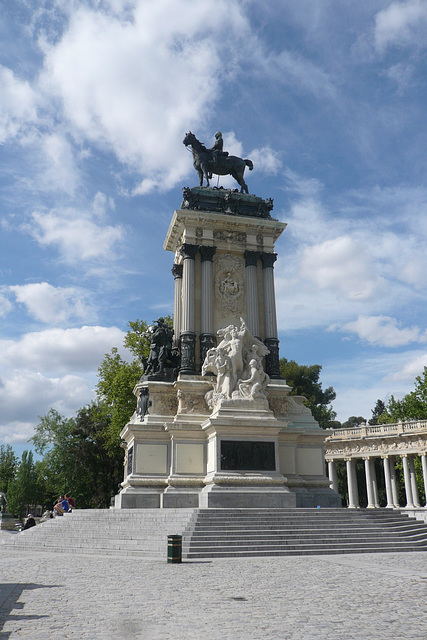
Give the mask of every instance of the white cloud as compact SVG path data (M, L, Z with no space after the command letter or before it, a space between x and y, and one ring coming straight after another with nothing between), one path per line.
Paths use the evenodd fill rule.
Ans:
M281 161L279 153L267 146L259 149L254 149L248 154L248 158L254 163L254 170L266 173L270 175L277 175L281 168Z
M34 435L34 427L37 423L38 417L46 414L51 407L68 416L73 415L78 408L90 402L94 397L95 379L88 379L75 375L67 375L60 377L48 377L38 372L25 370L9 374L0 386L0 404L2 408L0 419L0 440L6 442L21 442L26 441Z
M101 362L105 354L114 346L120 347L123 341L124 333L116 327L84 326L80 328L62 329L54 328L26 334L16 341L12 340L0 340L0 366L11 368L21 367L27 369L57 374L95 371Z
M416 342L425 342L427 338L425 332L423 335L418 327L406 328L400 328L398 321L395 318L387 316L365 316L361 315L354 321L341 325L334 324L328 329L333 330L338 330L343 332L354 333L361 339L366 341L371 344L386 347L397 347Z
M32 213L33 225L26 227L33 237L43 246L57 246L65 261L72 263L83 261L105 259L112 259L117 244L122 240L123 230L121 226L101 225L91 219L93 216L92 212L86 212L86 215L75 209L70 208L62 210L55 209L48 213Z
M39 172L36 179L38 187L46 191L57 190L68 194L73 195L80 183L81 179L80 173L77 167L73 149L72 146L65 136L57 132L53 132L41 137L40 142L41 162L43 166L43 170Z
M35 318L43 322L53 324L53 323L60 324L72 318L87 318L94 313L87 305L85 298L85 293L81 290L71 287L66 288L58 287L54 287L47 282L11 286L10 290L15 294L17 301L25 305L29 313Z
M162 0L152 3L137 0L133 4L116 2L114 12L96 11L81 3L75 3L75 11L70 11L69 24L59 41L44 43L45 65L39 84L45 93L57 96L62 103L65 116L75 131L102 147L113 151L121 161L141 172L145 178L137 192L146 193L153 185L169 188L188 172L188 162L181 142L183 134L188 128L200 125L205 114L215 103L221 92L221 77L233 72L236 60L243 56L242 46L249 27L238 4L219 0L213 12L211 5L201 0L190 2L186 0Z
M277 54L267 54L263 47L254 47L254 57L264 76L272 78L276 82L291 87L292 91L308 93L320 99L335 99L337 95L337 91L333 80L328 73L323 70L320 65L316 65L307 58L296 52L289 50L283 50Z
M51 329L39 332L29 333L16 340L0 340L0 441L13 443L28 440L32 435L38 416L45 415L52 406L64 415L71 416L82 406L90 402L95 398L96 372L106 353L110 352L113 346L117 346L122 356L126 358L130 355L122 346L124 333L115 327L85 326L78 329Z
M348 236L341 236L304 249L301 260L301 273L302 277L312 281L321 289L330 289L335 288L347 298L369 299L375 293L378 283L371 266L371 261L369 256L361 245Z
M393 2L386 8L382 10L376 15L375 22L375 43L378 50L383 52L389 45L406 46L420 46L425 47L427 43L425 35L427 27L427 3L423 0L408 0L405 2Z
M4 317L5 316L12 310L13 306L9 299L4 295L0 293L0 317Z
M427 364L427 352L416 352L405 355L406 357L400 368L397 368L386 376L385 380L392 382L413 382L412 386L410 390L413 390L416 377L422 373Z
M0 65L0 142L4 142L10 139L23 135L27 127L37 121L37 96L35 92L28 82L18 79L10 68Z

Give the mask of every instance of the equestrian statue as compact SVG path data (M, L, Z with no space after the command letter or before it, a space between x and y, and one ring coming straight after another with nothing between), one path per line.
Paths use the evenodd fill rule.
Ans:
M185 135L183 143L186 147L190 147L193 155L193 165L199 176L200 186L203 186L204 177L209 188L209 178L212 178L212 174L221 175L230 175L237 181L241 188L241 193L249 193L247 185L244 179L244 172L247 165L251 171L253 168L253 164L251 160L228 155L228 152L223 152L223 141L221 131L215 134L216 141L212 148L208 149L205 145L198 140L194 134L190 131Z

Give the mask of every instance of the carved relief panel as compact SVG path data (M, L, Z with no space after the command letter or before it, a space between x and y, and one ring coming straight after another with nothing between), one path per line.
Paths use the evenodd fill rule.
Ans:
M244 282L244 262L242 257L229 254L217 255L215 263L214 296L217 310L223 318L230 316L238 317L244 313L245 305Z

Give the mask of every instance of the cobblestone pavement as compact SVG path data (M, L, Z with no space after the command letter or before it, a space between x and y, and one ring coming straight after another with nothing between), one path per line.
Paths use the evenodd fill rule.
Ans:
M165 560L112 558L107 556L63 555L48 553L34 553L2 549L0 543L0 638L12 640L16 638L59 640L69 639L88 640L329 640L426 640L427 553L374 554L220 560L167 564Z

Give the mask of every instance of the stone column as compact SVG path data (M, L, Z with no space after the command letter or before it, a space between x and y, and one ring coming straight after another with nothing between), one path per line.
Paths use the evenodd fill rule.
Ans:
M414 462L414 456L410 455L409 458L409 465L411 485L414 508L415 507L419 508L420 506L417 482L415 469Z
M348 495L348 508L359 508L359 497L357 483L356 471L355 460L347 457L346 462L347 477Z
M258 292L257 265L258 260L261 256L260 252L246 250L244 254L246 271L246 303L247 325L249 330L254 337L260 338L259 307Z
M367 494L368 503L367 508L375 508L375 499L374 484L374 480L372 466L371 462L372 462L370 458L365 458L365 475Z
M406 508L413 508L414 506L412 491L411 481L411 477L409 465L408 457L405 453L402 457L404 476L404 480L406 497Z
M338 482L336 465L336 461L335 460L331 460L329 461L328 462L328 473L329 479L331 483L331 488L337 493L339 493L338 486Z
M390 466L391 482L393 499L393 503L395 508L399 508L400 505L399 500L399 492L396 474L395 467L395 460L394 456L390 456Z
M421 456L422 471L423 475L424 488L426 499L426 507L427 505L427 460L426 453L422 453Z
M174 277L174 340L174 346L179 344L181 328L182 306L182 283L183 265L174 263L172 270L172 274Z
M277 258L277 254L262 252L261 257L263 268L264 302L265 326L265 337L264 342L270 352L266 359L266 370L268 374L272 379L276 379L280 378L279 363L279 342L277 334L277 325L275 297L274 278L274 269L273 265Z
M212 269L212 262L216 249L214 246L200 246L199 250L201 257L201 331L199 339L200 341L200 363L203 364L208 350L216 345L216 338L213 332L213 292Z
M387 502L386 508L394 508L394 504L392 486L391 480L390 461L388 456L383 456L383 466L385 483Z
M180 247L180 252L183 258L183 282L182 311L182 322L180 338L181 348L181 365L180 372L183 374L195 374L195 341L196 337L195 330L195 312L194 308L195 294L195 287L194 283L195 277L195 256L199 245L185 243Z

